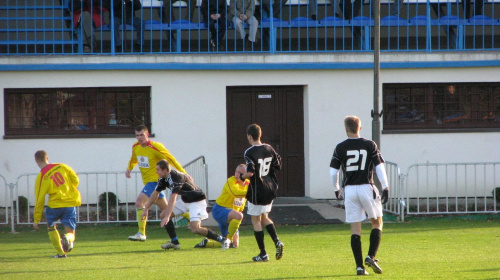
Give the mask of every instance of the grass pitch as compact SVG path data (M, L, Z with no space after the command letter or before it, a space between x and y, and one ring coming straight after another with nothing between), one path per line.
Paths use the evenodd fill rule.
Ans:
M299 226L292 225L278 226L277 231L285 246L283 259L276 261L274 257L275 249L267 233L265 239L270 261L266 263L254 263L250 260L258 251L251 226L241 227L241 248L222 251L218 248L196 249L192 247L203 238L194 235L185 228L177 229L182 246L180 250L163 251L159 246L168 239L165 230L156 223L148 223L148 238L147 242L131 242L126 239L137 231L134 224L120 225L78 225L75 247L67 259L51 259L56 253L49 240L45 226L36 232L29 227L19 227L17 234L12 234L9 227L0 228L0 279L217 279L348 279L356 277L355 265L350 246L350 234L349 225L321 225ZM383 270L383 275L374 274L368 267L369 277L383 279L500 279L500 219L493 217L493 219L439 218L401 223L386 223L382 237L382 242L377 257ZM362 240L364 255L368 251L370 224L364 224Z

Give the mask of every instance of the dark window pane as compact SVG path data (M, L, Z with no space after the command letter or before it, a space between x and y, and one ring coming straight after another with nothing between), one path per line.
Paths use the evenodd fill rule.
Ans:
M5 89L4 93L5 99L5 136L48 135L90 135L113 134L130 134L134 126L142 123L151 128L150 117L150 87L128 87L126 88L69 88L47 89Z
M438 130L445 131L449 129L457 130L468 129L500 128L500 83L437 83L433 84L383 84L383 104L384 112L383 125L385 131L398 130Z

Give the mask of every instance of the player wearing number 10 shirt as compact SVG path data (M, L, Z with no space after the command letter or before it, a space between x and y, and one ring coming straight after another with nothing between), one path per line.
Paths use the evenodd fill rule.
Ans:
M36 179L35 184L34 228L38 230L38 225L41 219L45 203L45 196L49 195L48 206L45 211L48 229L49 238L56 249L58 253L54 258L65 258L67 252L71 251L73 247L73 241L75 240L76 220L76 206L81 206L81 197L80 193L77 189L79 182L78 176L72 168L67 165L60 163L49 164L48 155L44 150L40 150L35 153L35 161L41 170ZM57 229L56 223L59 219L64 226L66 234L61 237Z
M384 160L377 147L376 143L370 140L360 137L361 123L360 119L355 116L348 116L344 118L344 123L348 139L338 144L335 149L330 164L330 172L331 180L336 190L337 199L339 197L338 193L339 187L337 173L341 170L344 179L341 185L344 187L345 201L346 222L351 224L351 246L357 267L357 275L367 275L363 262L361 242L361 223L366 217L370 218L372 226L370 237L370 246L364 264L372 268L375 273L381 274L382 270L377 263L375 256L378 250L381 238L383 221L382 220L383 213L381 204L386 203L388 199L388 188L387 177L384 164ZM383 193L381 197L378 190L374 185L373 178L373 172L374 168L382 185Z
M246 179L250 179L250 183L246 197L248 201L248 210L247 214L251 216L254 233L260 251L259 255L252 258L254 262L265 262L269 260L264 244L264 236L263 227L265 227L272 239L276 247L276 260L282 259L284 245L279 239L273 221L267 216L272 208L272 204L277 195L278 185L275 170L281 170L281 158L270 145L261 143L261 138L262 132L260 126L255 123L247 127L247 139L251 147L246 150L244 154L244 158L247 165L245 174L240 174L240 178L244 181Z

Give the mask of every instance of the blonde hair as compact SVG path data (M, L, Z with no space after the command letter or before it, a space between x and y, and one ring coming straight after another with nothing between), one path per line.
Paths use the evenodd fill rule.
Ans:
M356 116L346 116L344 120L344 124L347 131L351 133L358 133L361 127L361 120Z

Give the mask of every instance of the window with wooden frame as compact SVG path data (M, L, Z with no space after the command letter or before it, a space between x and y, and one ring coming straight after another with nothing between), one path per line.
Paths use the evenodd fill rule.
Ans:
M500 83L420 83L416 84L383 84L383 132L401 133L423 131L435 132L466 131L474 131L478 130L489 131L500 129Z
M151 128L150 104L151 94L151 87L101 87L97 88L44 88L4 89L4 125L5 129L4 138L37 137L91 137L108 136L124 134L128 135L133 134L135 125L143 124Z

